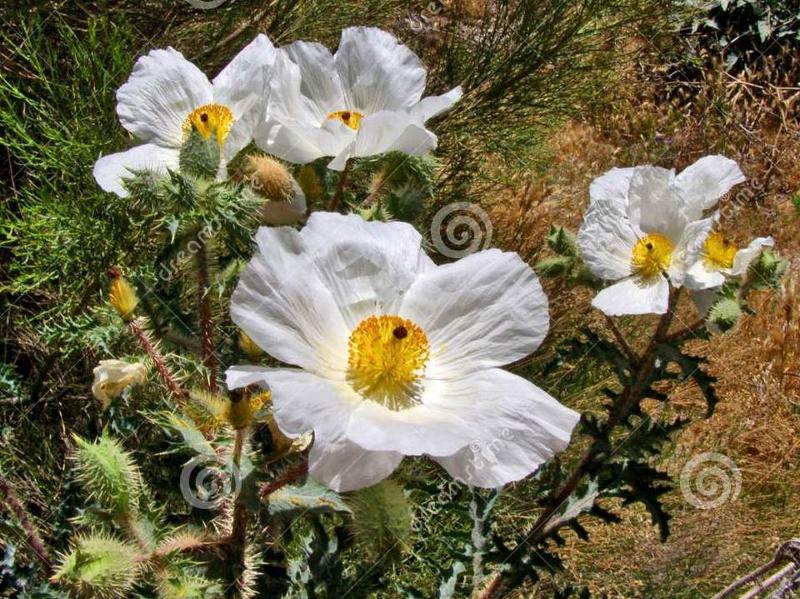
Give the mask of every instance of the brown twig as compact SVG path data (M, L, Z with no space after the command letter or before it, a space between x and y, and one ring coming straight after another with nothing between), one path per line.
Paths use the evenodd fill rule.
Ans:
M266 498L276 491L294 482L308 473L308 462L301 462L287 469L282 476L262 486L259 492L259 497Z
M345 166L340 175L335 192L331 200L329 208L330 212L336 212L343 196L344 189L348 179L349 171L351 167L351 160L347 160Z
M201 332L200 333L203 363L205 367L209 369L209 378L207 387L210 392L215 393L217 389L218 366L214 350L213 333L211 315L209 291L210 287L208 263L208 256L205 242L200 234L197 238L198 247L195 255L196 259L198 284L198 307Z
M640 358L631 347L612 317L608 315L604 315L607 324L615 338L620 345L630 361L632 366L635 366L638 362Z
M638 367L628 384L616 401L602 430L602 438L608 438L612 431L627 417L635 403L641 400L642 393L646 391L655 368L657 347L665 338L673 317L681 289L672 289L670 294L667 312L662 316L646 349L637 363ZM539 517L528 531L520 545L536 541L545 533L551 532L554 528L547 528L548 523L578 487L582 479L596 463L597 458L604 450L600 445L592 444L585 452L572 474L558 492L552 494L546 502L549 506ZM502 596L505 591L505 573L497 573L481 594L479 599L489 599Z
M129 323L130 329L152 361L156 370L164 381L171 392L177 399L182 400L188 397L188 393L181 387L167 367L165 360L141 325L139 321L134 320Z
M31 547L48 575L52 572L52 563L51 558L38 531L31 521L23 505L17 496L7 479L0 474L0 495L5 496L7 505L17 518L23 530L25 531L28 543Z

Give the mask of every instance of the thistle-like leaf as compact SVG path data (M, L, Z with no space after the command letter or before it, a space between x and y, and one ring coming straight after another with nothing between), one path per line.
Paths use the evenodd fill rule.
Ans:
M388 554L397 555L405 548L411 531L412 517L411 508L402 487L394 481L387 479L375 485L355 491L347 497L347 503L352 510L353 516L352 526L356 542L371 556L380 556Z
M302 486L285 486L269 495L269 512L274 515L300 511L329 512L337 512L352 513L350 508L339 495L313 480L309 478Z
M71 552L63 556L62 562L52 579L68 589L76 596L97 599L122 599L130 596L129 592L133 586L141 569L142 559L135 547L110 536L99 534L77 537Z
M86 441L75 435L77 447L74 457L77 463L77 478L89 495L99 503L101 507L116 516L123 516L136 511L143 487L140 471L131 455L122 448L118 441L105 436L101 437L94 443Z

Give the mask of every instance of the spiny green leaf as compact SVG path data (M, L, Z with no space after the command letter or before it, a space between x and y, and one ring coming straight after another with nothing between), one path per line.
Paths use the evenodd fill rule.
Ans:
M301 486L286 486L269 495L269 512L274 515L311 510L317 512L340 512L351 513L351 509L346 504L339 495L310 478Z
M77 477L91 498L96 499L103 509L107 510L113 514L122 516L136 511L138 502L143 486L140 471L131 455L123 449L117 441L106 436L99 438L94 444L75 436L77 447L75 458L77 462Z
M78 536L71 552L63 557L62 562L53 578L80 597L107 599L127 598L138 576L142 562L136 547L105 535Z

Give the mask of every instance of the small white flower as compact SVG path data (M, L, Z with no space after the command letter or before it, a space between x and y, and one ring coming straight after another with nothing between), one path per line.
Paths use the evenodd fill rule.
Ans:
M212 82L179 52L172 48L154 50L138 59L128 80L117 92L117 113L123 126L145 143L126 151L102 157L95 163L94 176L101 188L123 197L128 196L121 180L131 177L134 171L149 170L163 173L168 169L177 170L181 146L193 126L207 138L214 136L223 149L222 171L229 160L252 141L254 131L264 116L266 81L277 52L266 36L258 34L219 74Z
M129 363L118 360L101 360L98 366L94 368L94 381L92 387L92 393L106 409L110 404L112 399L121 395L126 387L144 382L147 370L142 363Z
M293 163L307 163L325 156L335 157L328 168L342 170L350 157L363 157L394 151L410 154L423 154L436 147L437 137L424 127L427 120L449 109L462 96L461 88L457 87L444 95L421 98L426 85L427 71L417 56L390 34L377 28L353 27L344 30L335 56L321 44L306 42L296 42L280 49L270 83L271 93L265 122L256 133L256 141L263 150Z
M688 270L696 261L716 219L716 213L704 219L704 213L715 206L719 198L734 185L744 181L744 177L735 162L721 156L708 156L699 160L676 176L675 171L651 166L643 166L611 170L594 180L590 188L590 204L578 235L578 242L584 261L595 275L605 280L617 282L599 292L591 304L608 315L663 313L667 311L670 283L678 288L684 284Z
M719 287L724 284L727 277L744 275L752 261L759 256L764 247L774 247L774 240L770 237L762 237L753 239L747 247L740 249L721 232L715 231L709 234L705 240L698 258L688 271L687 287L700 290Z
M495 487L527 476L568 443L579 416L528 381L499 368L533 353L548 333L548 303L534 272L515 254L492 249L473 254L455 263L436 266L421 248L421 236L406 223L364 222L360 217L315 212L300 233L291 228L261 228L256 235L259 250L242 275L231 302L232 320L272 357L298 368L233 367L226 374L230 389L258 383L271 389L276 422L290 438L314 430L314 442L309 459L310 475L340 492L371 485L390 475L405 455L429 455L457 479L474 486Z

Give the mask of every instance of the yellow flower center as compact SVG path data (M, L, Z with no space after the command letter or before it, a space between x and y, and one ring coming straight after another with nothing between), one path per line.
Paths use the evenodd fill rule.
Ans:
M418 403L421 376L429 357L429 344L427 336L421 328L410 320L395 316L384 315L365 318L352 332L349 339L348 380L354 389L365 397L396 411L407 409Z
M704 262L709 269L716 270L732 268L737 251L737 247L723 234L715 231L709 234L704 243L703 248L703 258Z
M330 113L325 120L337 120L354 130L358 130L360 126L360 122L365 116L361 113L356 111L344 110Z
M190 113L184 122L183 127L184 136L187 138L193 129L197 130L205 139L209 139L214 134L219 145L223 145L229 133L234 120L233 112L225 105L212 103L201 106Z
M652 233L646 235L637 241L632 252L632 268L635 273L646 279L655 277L667 270L671 263L672 258L673 246L672 242L666 237L657 233Z

